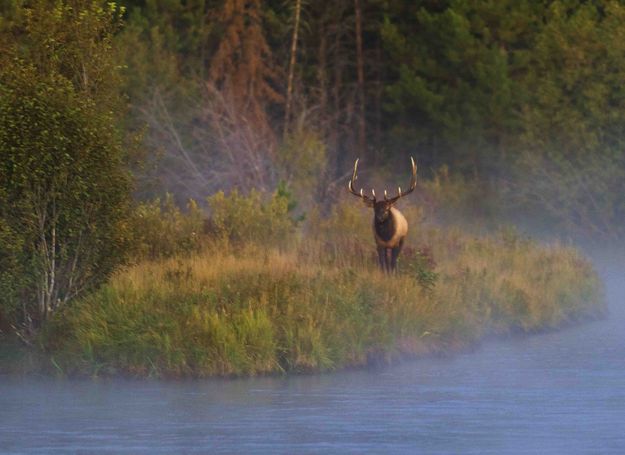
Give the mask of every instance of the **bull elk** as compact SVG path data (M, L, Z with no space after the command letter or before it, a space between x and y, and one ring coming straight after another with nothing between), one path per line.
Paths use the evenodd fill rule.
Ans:
M371 190L372 197L365 195L362 188L357 193L354 189L354 183L357 179L357 170L359 159L355 161L353 173L348 185L350 193L362 199L367 206L374 208L373 230L378 253L379 265L383 271L390 272L395 270L398 257L408 231L408 225L404 215L393 206L399 199L413 191L416 186L416 176L417 168L414 160L411 156L412 172L409 189L404 192L398 186L398 194L390 199L384 189L384 200L376 200L375 189Z

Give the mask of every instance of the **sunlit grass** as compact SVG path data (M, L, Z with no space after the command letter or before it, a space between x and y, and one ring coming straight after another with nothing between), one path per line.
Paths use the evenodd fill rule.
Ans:
M139 263L117 273L103 289L68 308L47 327L41 341L62 370L69 374L125 374L135 376L187 376L250 375L285 372L323 371L389 361L404 356L449 352L469 346L485 336L550 329L601 313L604 309L600 283L589 262L575 250L560 245L540 246L508 231L489 238L470 237L457 230L415 229L409 240L414 247L427 246L437 264L432 271L435 284L426 287L409 266L416 256L407 250L400 264L403 273L389 277L376 270L372 246L355 242L353 236L333 235L329 232L345 232L330 224L316 230L287 251L250 245L234 250L211 244L195 255ZM334 217L335 224L345 217Z

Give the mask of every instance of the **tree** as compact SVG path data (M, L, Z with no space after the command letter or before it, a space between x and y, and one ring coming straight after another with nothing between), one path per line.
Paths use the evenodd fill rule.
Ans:
M625 77L625 7L619 1L589 2L580 1L570 2L554 1L545 9L545 26L536 34L535 43L522 82L528 95L520 108L523 129L519 139L519 152L515 168L518 172L512 186L514 200L527 210L538 209L548 217L552 224L572 235L581 235L588 239L619 239L625 232L622 222L625 212L625 153L625 93L622 82Z
M366 149L366 129L365 106L365 81L364 66L363 43L362 20L362 12L360 0L354 0L355 22L355 30L357 73L358 111L358 155L363 155Z
M111 33L122 12L112 5L106 10L93 3L80 8L56 2L51 13L49 4L41 0L25 10L25 21L14 26L9 33L20 38L12 42L4 37L6 52L0 61L0 263L9 264L0 276L0 313L31 328L40 324L67 302L101 283L123 259L128 248L127 220L130 202L130 178L125 166L124 138L119 126L120 108L117 69L110 47Z
M524 93L514 76L521 70L529 45L527 37L538 19L530 3L513 1L492 2L488 0L478 1L455 0L442 5L431 3L410 7L402 5L390 10L382 30L385 47L391 59L397 63L387 86L385 107L392 125L389 132L395 141L405 148L407 143L429 151L421 160L425 165L455 164L466 172L484 171L485 167L496 161L506 149L507 143L519 130L515 109Z
M286 137L289 129L293 92L293 83L296 61L298 39L301 11L301 0L296 0L294 13L293 28L288 72L286 96L284 125L283 130L283 136Z
M217 15L218 20L224 25L223 34L218 47L210 62L209 80L233 103L235 108L257 129L268 132L271 128L266 109L270 103L282 103L283 97L276 89L278 74L272 63L272 54L264 36L262 25L262 9L260 0L225 0L224 5Z

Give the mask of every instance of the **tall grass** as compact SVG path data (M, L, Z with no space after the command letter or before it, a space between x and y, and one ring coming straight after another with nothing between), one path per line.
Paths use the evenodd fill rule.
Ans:
M223 241L206 242L201 252L153 261L144 261L118 272L104 288L71 306L48 325L40 340L61 371L71 374L181 377L179 376L250 375L270 373L320 371L390 361L401 356L448 352L468 346L487 336L549 329L600 313L604 310L600 283L589 262L572 249L561 245L540 246L508 230L487 238L470 237L460 231L416 226L412 229L409 244L400 261L401 273L388 277L376 269L367 211L341 204L329 218L310 216L308 232L292 241L295 246L287 250L259 245L251 241L234 249L226 248ZM406 209L409 219L419 219L416 209Z

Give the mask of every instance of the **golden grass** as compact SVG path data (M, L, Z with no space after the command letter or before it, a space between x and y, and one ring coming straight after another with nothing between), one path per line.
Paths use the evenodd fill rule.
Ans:
M68 374L124 374L136 376L187 376L248 375L287 372L323 371L391 360L402 356L451 351L471 345L485 336L549 329L599 314L604 310L601 285L589 262L573 249L559 245L540 246L508 231L489 238L471 237L457 230L414 228L409 241L414 251L407 250L400 261L401 273L390 277L377 271L372 249L353 239L367 234L361 227L357 233L343 229L344 220L358 220L362 212L339 206L340 213L316 224L316 229L298 242L298 246L286 252L249 245L235 251L219 249L219 243L209 244L202 253L137 264L118 272L105 287L60 313L45 330L41 340L58 367ZM426 271L434 286L425 286L420 274L422 256L414 252L419 248L431 250L437 266Z

